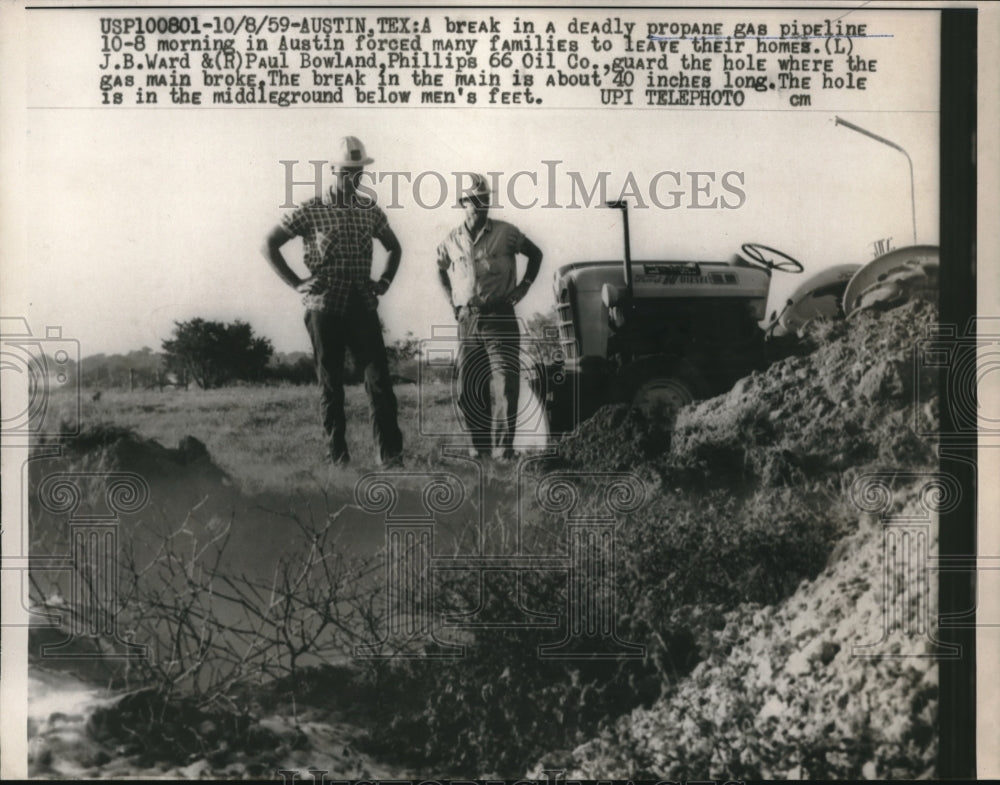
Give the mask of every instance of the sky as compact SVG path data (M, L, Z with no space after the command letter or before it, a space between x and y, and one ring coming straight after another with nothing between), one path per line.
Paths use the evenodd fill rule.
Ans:
M571 170L589 185L605 170L611 198L631 174L644 190L656 172L680 171L688 193L678 209L633 209L630 214L633 259L728 260L745 241L776 247L801 261L808 275L833 264L868 262L874 241L892 236L893 247L911 244L910 174L903 154L834 123L837 115L902 145L913 157L918 242L936 244L938 177L936 56L937 17L883 13L868 17L872 28L897 30L876 89L862 96L824 95L821 109L779 111L719 111L643 108L371 108L102 109L78 106L69 87L48 80L28 98L24 117L20 252L4 261L4 314L25 315L36 333L52 324L80 343L81 356L159 347L179 319L245 320L283 352L309 349L299 297L274 274L260 253L263 239L284 213L286 160L300 161L295 179L311 178L310 160L331 160L340 135L360 136L379 171L452 173L458 171L502 172L501 184L519 170L537 172L538 190L522 177L519 198L542 197L534 208L494 210L494 217L514 222L545 254L540 276L519 310L524 317L552 306L552 275L560 265L579 260L622 258L620 214L595 207L569 209ZM453 319L435 275L435 247L462 218L451 196L436 209L437 181L428 175L421 201L401 182L398 208L386 208L388 218L404 249L400 272L379 308L391 340L411 331L420 338ZM719 187L724 172L739 172L745 199L736 209L690 209L690 172L712 172L716 181L707 198L736 198ZM776 273L772 282L770 311L803 277ZM557 208L543 208L548 183L554 182ZM392 202L388 181L377 188L382 205ZM377 245L372 273L380 274L385 255ZM35 19L34 26L67 24L54 16ZM295 266L301 255L296 240L286 254ZM296 201L309 197L310 187L295 188ZM544 161L559 161L552 179Z

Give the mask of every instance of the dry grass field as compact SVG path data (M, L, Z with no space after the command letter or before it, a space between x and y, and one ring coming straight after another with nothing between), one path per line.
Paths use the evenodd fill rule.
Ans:
M183 437L192 436L205 444L213 462L247 493L268 492L290 494L314 492L319 487L351 487L361 475L376 469L368 417L368 405L363 385L345 387L348 425L348 447L353 460L349 468L330 467L325 460L326 449L320 422L318 388L312 385L244 386L217 389L106 391L95 401L86 389L80 397L80 420L84 431L106 425L130 429L142 438L155 440L166 447L175 447ZM443 434L459 432L449 384L437 383L423 386L423 401L418 399L418 385L402 384L394 387L399 405L399 424L403 433L406 470L422 470L437 464L442 444L464 443L462 436L449 437ZM53 395L46 416L52 424L70 416L77 404L73 391L57 389ZM420 422L431 435L421 434Z

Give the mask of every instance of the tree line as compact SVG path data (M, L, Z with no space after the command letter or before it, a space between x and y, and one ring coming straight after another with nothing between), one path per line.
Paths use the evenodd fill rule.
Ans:
M148 347L123 354L99 354L86 357L75 370L83 387L93 389L128 388L145 389L187 385L191 382L205 390L238 383L272 383L311 384L316 382L315 366L311 352L276 353L270 339L256 334L250 324L241 320L227 323L199 318L184 321L175 321L171 336L162 342L160 353ZM422 342L410 332L386 345L391 371L398 381L416 381L419 375L418 366ZM544 361L549 362L558 343L551 339L553 320L551 315L535 314L527 323L527 330ZM345 361L345 380L349 385L363 380L348 351Z
M195 384L205 390L238 383L287 383L300 385L316 383L314 359L308 352L276 353L269 338L257 335L247 322L238 320L228 323L196 318L187 321L175 321L171 336L162 342L160 353L148 347L122 354L98 354L85 357L73 371L78 375L81 386L90 389L131 388L146 389ZM387 346L390 364L397 375L407 376L409 372L416 373L415 365L420 342L409 334ZM362 376L347 353L345 377L348 384L362 382Z

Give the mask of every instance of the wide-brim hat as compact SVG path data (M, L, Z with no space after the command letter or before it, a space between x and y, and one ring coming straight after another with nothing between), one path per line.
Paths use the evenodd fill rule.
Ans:
M491 191L486 177L477 173L471 173L472 182L470 187L459 193L459 204L467 199L480 199L488 202L491 195Z
M346 136L340 139L337 156L330 164L335 167L361 167L374 163L374 159L368 156L364 145L362 141L356 137L352 136Z

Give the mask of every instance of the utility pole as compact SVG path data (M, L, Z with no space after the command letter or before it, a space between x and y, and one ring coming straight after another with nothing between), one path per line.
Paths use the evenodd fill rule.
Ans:
M835 125L842 125L886 145L903 153L906 157L909 165L911 206L913 245L917 245L917 237L915 213L914 178L912 159L905 149L898 144L858 126L839 117L835 117Z

